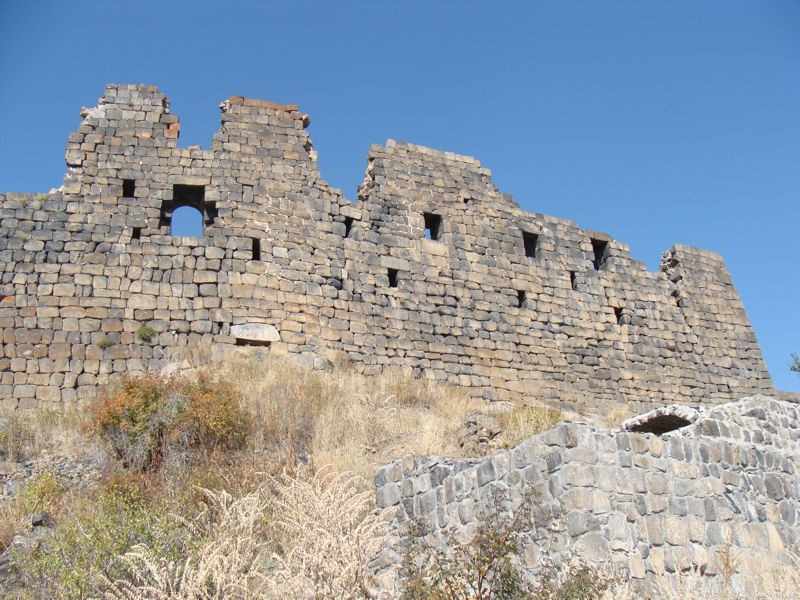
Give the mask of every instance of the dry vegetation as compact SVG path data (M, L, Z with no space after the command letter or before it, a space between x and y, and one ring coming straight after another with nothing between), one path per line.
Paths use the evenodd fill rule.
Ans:
M211 364L209 348L194 346L183 349L182 366L197 367L178 380L168 373L121 381L81 411L8 416L0 429L0 458L17 464L27 460L32 473L0 507L0 546L7 547L17 533L30 532L30 514L45 511L54 525L40 538L18 538L9 555L16 578L0 580L0 592L15 598L244 598L379 598L368 573L367 562L383 542L385 516L375 512L371 479L375 467L408 453L460 455L462 427L470 413L497 411L460 390L437 383L406 379L393 372L367 378L342 364L327 372L312 371L287 360L242 353ZM604 572L564 567L535 586L520 585L510 597L496 579L497 592L475 593L470 582L469 558L481 573L483 556L500 557L506 578L509 556L518 551L511 537L495 536L488 516L484 535L459 548L454 560L439 557L439 581L462 581L457 595L424 579L409 581L406 598L634 598L627 584ZM545 408L521 407L497 415L501 432L489 448L507 447L558 422L560 414ZM704 579L690 569L680 578L662 576L658 598L741 598L741 582L734 575L703 596ZM789 598L799 588L797 563L764 570L772 579L749 588L747 598ZM54 456L90 457L98 473L77 485L52 465Z

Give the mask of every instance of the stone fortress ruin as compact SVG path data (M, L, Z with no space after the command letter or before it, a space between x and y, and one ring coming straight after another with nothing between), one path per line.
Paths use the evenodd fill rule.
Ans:
M489 171L473 158L394 141L370 148L365 177L354 204L322 180L307 129L310 120L294 106L233 97L221 103L222 123L208 150L178 147L179 122L161 91L144 85L108 85L96 108L85 109L79 130L68 137L64 186L46 195L0 193L0 331L0 400L6 409L48 407L85 400L114 375L160 369L170 354L201 343L224 349L250 345L321 368L344 358L368 374L390 367L415 377L456 384L485 399L548 405L586 416L620 409L647 414L614 431L587 423L563 423L510 449L479 460L410 456L380 468L375 476L377 505L394 510L391 530L397 543L409 523L421 518L437 532L448 531L469 537L493 493L500 489L515 507L532 491L537 501L522 563L534 576L544 556L563 561L574 555L622 568L645 588L653 573L696 567L709 577L721 574L731 547L752 573L784 560L788 549L798 549L800 410L795 404L762 396L776 394L757 340L722 259L709 251L677 245L665 253L658 273L633 260L627 246L602 233L580 229L574 222L527 212L492 184ZM173 236L172 222L178 210L196 211L202 236ZM391 579L399 548L389 543L375 560L374 570Z
M574 222L525 211L492 184L489 171L473 158L394 141L370 148L365 177L354 204L321 179L308 131L309 119L294 106L233 97L221 103L222 122L209 150L178 147L179 122L164 94L149 85L108 85L96 108L84 109L78 131L69 135L66 153L67 170L62 188L46 195L0 194L0 322L2 341L0 396L9 407L27 408L86 399L114 374L158 369L168 351L200 339L219 345L261 345L321 368L343 356L367 372L393 367L414 376L460 385L488 399L546 403L585 412L617 404L637 412L676 402L720 403L774 389L753 330L720 256L678 244L664 254L660 272L651 272L630 256L628 247L605 234L581 229ZM186 206L202 215L202 236L177 238L170 233L173 214Z

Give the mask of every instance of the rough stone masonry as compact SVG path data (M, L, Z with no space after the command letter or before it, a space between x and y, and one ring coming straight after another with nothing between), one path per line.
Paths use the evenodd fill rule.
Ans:
M753 331L721 257L711 252L677 245L665 253L658 273L631 259L628 247L605 234L580 229L574 222L524 211L491 183L490 171L473 158L394 141L370 148L365 177L354 204L322 180L307 129L310 120L294 106L233 97L221 103L221 126L208 149L178 147L179 122L166 97L153 86L108 85L96 108L84 109L79 129L68 137L64 186L46 195L0 194L0 325L2 336L0 399L9 408L28 408L90 398L97 385L120 373L138 373L159 368L173 349L211 339L216 345L264 345L318 367L345 356L367 373L393 367L413 376L461 385L486 398L549 404L588 413L616 405L637 412L675 402L721 403L774 388ZM202 215L202 236L171 236L172 215L186 206ZM143 325L155 332L142 337Z
M559 567L578 555L587 564L610 566L630 577L633 590L652 598L654 577L697 569L709 580L727 577L740 597L755 597L753 586L758 578L782 565L797 568L788 556L799 549L800 487L797 477L800 460L800 406L758 395L738 401L698 410L683 406L664 407L610 430L579 423L563 423L512 448L483 459L452 459L411 455L378 469L375 477L378 505L391 510L393 540L375 561L375 570L390 582L403 553L401 539L412 521L421 520L432 529L431 537L446 531L460 541L472 537L483 512L492 509L491 495L501 491L507 501L501 508L508 512L518 511L522 502L531 503L533 522L525 531L521 564L534 579L549 562Z

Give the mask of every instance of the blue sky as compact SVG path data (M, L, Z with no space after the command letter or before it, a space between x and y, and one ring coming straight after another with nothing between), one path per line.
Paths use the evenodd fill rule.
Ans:
M656 270L662 252L676 242L721 252L745 304L778 388L800 391L800 379L786 368L791 352L800 352L800 247L797 236L800 193L800 1L655 1L421 2L150 2L116 2L0 0L0 111L4 117L0 145L0 191L45 191L62 183L66 136L78 127L80 106L94 106L107 82L157 84L172 100L171 109L181 117L181 144L207 147L219 124L218 102L234 94L295 104L312 116L311 132L324 178L352 199L363 176L369 146L392 138L474 156L493 171L494 182L526 209L578 221L583 228L603 231L630 245L634 256Z

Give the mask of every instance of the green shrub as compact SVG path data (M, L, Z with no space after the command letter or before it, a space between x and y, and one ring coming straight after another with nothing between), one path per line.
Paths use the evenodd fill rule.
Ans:
M115 345L116 342L112 339L108 337L105 337L99 341L98 346L103 350Z
M59 519L54 530L38 547L29 553L18 551L12 554L13 568L19 573L27 591L37 598L102 598L105 579L125 578L129 576L129 566L120 558L137 544L147 544L154 552L168 560L179 560L183 551L192 543L189 532L167 509L167 504L148 492L146 481L140 476L120 476L109 478L90 496L73 502L69 512Z
M403 564L404 587L402 596L404 600L522 599L531 597L532 589L523 572L512 560L521 551L521 533L531 528L530 502L523 502L520 509L512 513L502 510L506 500L506 495L498 491L492 499L492 506L479 519L474 537L468 543L458 543L453 535L444 536L443 544L430 542L430 533L425 525L418 522L413 526Z
M168 456L187 456L192 452L208 453L218 449L229 450L240 448L244 443L250 427L250 417L240 406L240 398L230 384L215 382L203 377L194 382L164 378L154 374L141 377L124 379L117 385L107 390L91 409L91 426L113 450L124 466L143 471L153 470L159 467Z
M136 334L139 339L143 341L148 342L152 340L156 336L156 331L151 327L146 325L142 325L137 329Z
M35 475L22 486L16 498L17 508L21 514L27 514L36 513L45 510L49 512L53 511L64 493L65 488L52 471L43 471Z
M428 528L418 522L411 527L401 570L403 600L592 600L609 597L608 593L617 585L617 578L609 572L587 568L577 556L568 564L559 567L547 566L537 581L529 580L519 562L519 556L523 548L523 536L533 528L531 509L536 503L534 492L528 492L514 510L508 510L508 492L496 489L488 507L479 517L474 537L466 543L458 542L453 533L442 535L435 543Z

